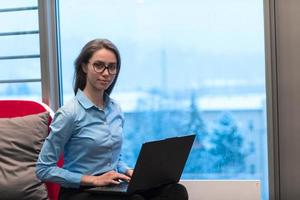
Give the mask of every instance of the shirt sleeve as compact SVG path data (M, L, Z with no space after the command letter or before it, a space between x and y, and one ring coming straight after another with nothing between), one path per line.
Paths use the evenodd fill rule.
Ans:
M43 181L48 181L57 183L65 187L79 188L80 182L83 174L75 173L71 172L62 168L57 167L57 163L63 151L64 146L71 136L73 128L74 122L74 118L72 114L61 109L55 115L50 127L51 130L48 137L46 138L40 153L39 156L36 167L36 174L39 179Z
M121 173L125 174L128 169L131 169L126 163L122 161L122 156L120 153L119 159L117 165L117 171ZM122 120L122 129L124 126L125 118L123 113L120 107L120 106L118 107Z
M120 157L118 161L117 168L118 172L125 174L127 170L132 169L126 165L128 164L125 164L122 160L122 155L120 155Z

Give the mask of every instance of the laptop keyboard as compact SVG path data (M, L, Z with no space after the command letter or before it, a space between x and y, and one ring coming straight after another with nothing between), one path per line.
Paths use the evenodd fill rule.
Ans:
M128 187L128 183L126 182L121 182L121 183L117 185L113 185L105 186L101 187L101 190L106 191L122 191L126 192Z

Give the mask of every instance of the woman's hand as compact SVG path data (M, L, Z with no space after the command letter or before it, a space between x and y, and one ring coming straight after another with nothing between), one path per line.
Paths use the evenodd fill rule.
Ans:
M103 186L111 184L119 184L121 179L122 180L129 182L130 181L130 177L126 175L118 173L114 171L110 171L108 172L103 174L99 176L94 176L84 175L81 180L81 185L90 186Z

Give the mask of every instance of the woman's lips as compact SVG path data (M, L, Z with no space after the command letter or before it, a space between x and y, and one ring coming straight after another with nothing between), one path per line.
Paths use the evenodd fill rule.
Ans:
M103 84L109 84L111 82L108 80L102 80L98 79L99 82Z

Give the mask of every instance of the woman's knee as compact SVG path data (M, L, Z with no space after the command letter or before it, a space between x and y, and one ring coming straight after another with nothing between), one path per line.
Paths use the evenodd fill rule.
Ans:
M188 200L188 193L186 187L184 185L177 183L178 184L173 184L169 185L168 192L168 199L177 200Z

